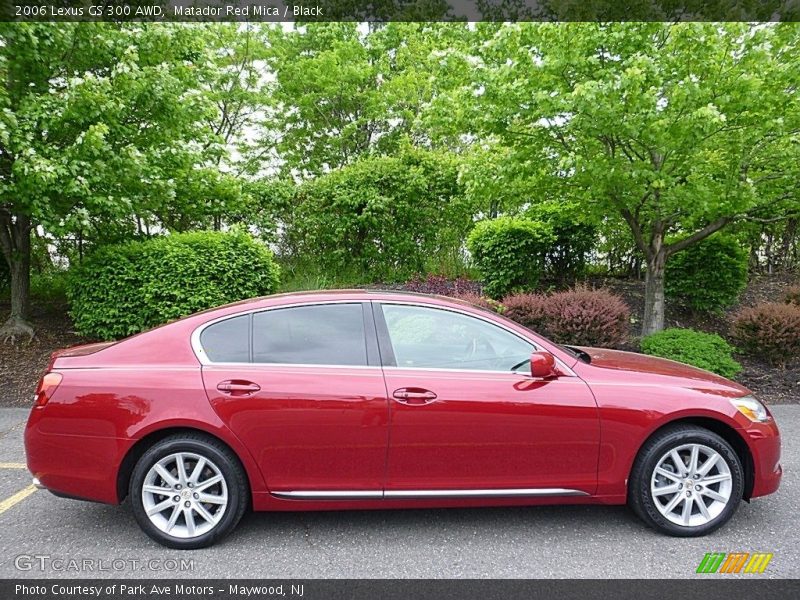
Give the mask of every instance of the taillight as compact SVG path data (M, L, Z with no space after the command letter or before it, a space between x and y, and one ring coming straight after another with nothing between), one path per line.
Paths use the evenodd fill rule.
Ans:
M34 407L42 407L48 402L62 380L62 374L54 372L49 372L43 376L38 385L36 390Z

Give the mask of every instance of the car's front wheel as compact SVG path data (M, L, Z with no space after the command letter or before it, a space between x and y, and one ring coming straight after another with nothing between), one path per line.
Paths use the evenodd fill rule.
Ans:
M744 474L740 459L727 441L711 431L693 425L680 425L660 431L644 445L636 459L629 482L629 502L636 513L649 525L659 531L675 536L699 536L707 534L722 526L733 516L742 498L744 485Z
M247 488L244 474L235 456L220 442L199 434L178 434L163 439L147 450L138 461L131 476L129 493L135 518L141 527L151 538L168 547L179 549L195 549L209 546L230 532L242 517L247 504Z

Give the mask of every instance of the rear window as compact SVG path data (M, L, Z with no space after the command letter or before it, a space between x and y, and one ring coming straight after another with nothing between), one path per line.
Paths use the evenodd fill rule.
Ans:
M206 327L202 332L200 338L200 343L209 360L213 362L227 362L244 363L249 362L249 346L250 314L223 320Z

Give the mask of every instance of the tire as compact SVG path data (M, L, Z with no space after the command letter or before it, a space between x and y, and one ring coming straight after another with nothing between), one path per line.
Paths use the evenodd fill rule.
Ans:
M130 479L129 493L135 518L145 533L154 540L167 547L177 549L196 549L210 546L231 532L237 525L248 505L248 487L245 475L236 456L222 443L205 435L188 433L168 436L151 446L137 462ZM183 474L179 473L178 459L183 465ZM170 491L168 495L156 490Z
M677 425L658 432L640 449L631 472L629 483L629 504L637 515L648 525L659 532L678 537L693 537L706 535L721 527L733 516L743 496L744 484L744 473L740 459L728 442L718 435L701 427L690 425ZM695 463L696 469L691 469L694 455L697 447ZM683 465L677 465L674 451Z

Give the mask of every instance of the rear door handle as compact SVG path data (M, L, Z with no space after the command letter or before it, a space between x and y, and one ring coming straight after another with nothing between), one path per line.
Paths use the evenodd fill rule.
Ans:
M432 391L423 388L411 387L399 388L393 392L393 396L398 402L409 405L426 405L436 400L437 394Z
M258 391L262 388L257 384L246 380L226 380L221 382L216 386L218 391L235 396L244 396L249 395Z

